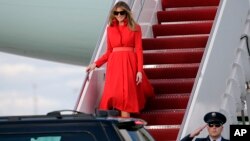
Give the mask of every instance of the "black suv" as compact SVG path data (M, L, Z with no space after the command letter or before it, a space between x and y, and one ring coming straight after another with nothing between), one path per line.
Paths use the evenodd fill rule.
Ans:
M62 111L56 111L46 114L48 115L34 116L22 116L0 117L0 141L154 141L153 137L144 129L145 121L141 120L142 119L124 118L115 117L111 116L116 112L108 111L99 111L94 115L77 112L62 115Z

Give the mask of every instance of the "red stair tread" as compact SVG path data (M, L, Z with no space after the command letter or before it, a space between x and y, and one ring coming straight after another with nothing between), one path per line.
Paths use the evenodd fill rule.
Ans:
M158 94L166 94L187 93L191 93L195 78L188 78L186 79L158 79L154 80L151 79L149 80L152 85L154 88L154 92Z
M145 120L147 123L147 125L172 125L181 124L183 117L184 117L185 109L179 109L177 110L155 110L143 112L142 111L140 115L135 115L136 118L140 118Z
M220 2L220 0L162 0L162 8L163 10L167 8L178 7L190 7L205 6L218 6Z
M156 95L155 99L150 100L150 102L148 102L146 106L146 110L155 110L172 109L185 109L187 105L190 95L190 93L185 93L183 94L166 94Z
M152 26L154 37L163 36L183 35L203 34L209 34L213 23L213 21L201 21L199 22L185 22L164 24L160 24L154 25Z
M154 65L145 65L144 67L144 71L149 79L154 79L179 78L195 78L198 71L199 65L199 63L193 63L191 64L172 64Z
M173 126L175 125L169 126L163 125L160 125L156 126L146 126L146 130L148 130L153 137L154 137L156 141L172 141L170 140L176 141L176 137L177 138L180 127L177 125Z
M167 22L185 21L191 21L208 20L214 20L217 9L218 8L214 6L212 7L194 8L179 8L169 9L166 11L158 11L157 14L158 23Z
M182 36L176 37L170 36L166 38L146 38L142 39L143 49L144 50L162 49L170 49L187 48L204 48L206 45L208 39L208 35L200 35L196 36Z
M204 50L203 48L197 48L195 49L176 49L158 50L151 50L145 51L143 52L144 62L145 65L150 64L169 64L180 63L178 64L185 63L199 63L201 60Z

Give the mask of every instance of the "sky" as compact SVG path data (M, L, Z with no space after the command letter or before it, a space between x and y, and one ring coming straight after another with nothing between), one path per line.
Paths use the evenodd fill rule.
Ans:
M38 115L45 114L52 111L57 110L70 109L74 109L75 104L80 93L85 75L85 68L82 66L78 66L59 63L25 57L0 52L0 116L17 115Z

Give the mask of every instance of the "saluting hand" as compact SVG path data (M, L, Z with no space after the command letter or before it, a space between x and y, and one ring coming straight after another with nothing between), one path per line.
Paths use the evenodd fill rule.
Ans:
M136 83L137 85L142 82L142 73L141 72L137 72L136 79Z
M95 69L96 68L96 64L94 63L90 64L88 67L87 65L86 72L89 72Z
M200 134L201 131L206 127L207 127L207 123L206 125L204 125L200 127L194 131L190 134L190 138L191 136L192 138Z

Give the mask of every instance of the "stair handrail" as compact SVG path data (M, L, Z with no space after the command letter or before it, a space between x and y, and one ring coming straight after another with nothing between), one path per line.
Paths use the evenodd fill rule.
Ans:
M249 94L250 90L249 92L250 88L250 83L249 78L250 80L249 75L247 78L246 76L245 83L245 89L243 90L243 94L242 92L240 99L241 97L242 103L241 112L241 116L238 118L241 118L241 121L243 125L246 125L246 120L249 121L248 119L250 115L250 111L249 107L250 108L249 104L250 104L249 98L250 94L249 96L250 92ZM249 40L248 34L243 34L240 39L243 40L244 38L246 42L245 42L248 54L248 57L250 57L249 41L248 38ZM248 107L246 108L247 110L247 115L245 115L245 107ZM245 67L247 68L249 69L249 67ZM249 73L250 71L248 71L248 72Z
M245 90L246 93L242 93L240 97L241 99L241 115L236 118L238 118L241 120L238 120L242 122L242 125L246 125L246 119L249 117L245 115L245 110L244 110L247 105L246 102L246 98L247 94L246 96L247 91L250 89L249 85L250 86L248 81L250 80L246 80L245 85L245 89L242 90L243 91ZM250 53L249 44L248 36L247 34L243 34L240 39L242 40L245 39L246 48L248 53L249 58L250 57Z
M139 11L136 17L135 16L135 21L137 21L138 22L143 8L145 3L145 0L140 0L140 2L141 8L140 6Z
M94 61L97 56L100 56L99 50L100 50L99 48L103 42L103 37L104 39L105 35L106 26L108 22L108 18L107 16L104 26L103 24L102 32L100 33L104 33L100 35L97 41L97 43L92 55L91 60L90 58L90 63ZM81 88L80 93L78 97L75 105L74 110L77 110L77 106L79 105L80 101L81 98L84 90L85 87L86 89L86 85L89 79L92 75L93 72L86 72L85 77L83 81L82 87ZM114 4L116 0L113 0L112 4L110 5L114 5Z
M249 39L247 34L243 35L242 35L241 39L240 37L241 40L245 38L247 49L249 57L250 55L249 43Z

